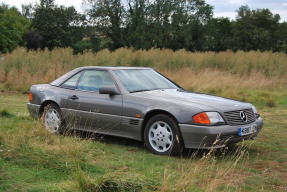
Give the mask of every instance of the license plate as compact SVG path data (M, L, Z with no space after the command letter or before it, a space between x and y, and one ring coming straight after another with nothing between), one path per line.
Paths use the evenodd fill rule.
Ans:
M255 133L257 130L257 126L255 125L251 125L253 126L243 127L238 129L238 135L241 136L249 135Z

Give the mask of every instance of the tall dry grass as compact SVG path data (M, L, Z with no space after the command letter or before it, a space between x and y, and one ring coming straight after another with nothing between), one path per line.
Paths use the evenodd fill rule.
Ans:
M241 74L243 75L229 73L224 71L221 71L217 69L212 69L210 68L204 69L199 72L194 71L190 68L183 68L175 71L165 70L161 71L167 76L182 86L187 89L201 91L215 89L219 90L222 89L227 89L238 90L242 88L255 88L262 89L275 87L279 85L284 83L285 78L269 78L259 72L255 71L251 74Z
M244 144L233 151L231 150L222 151L220 156L213 150L202 153L196 150L191 156L181 157L162 157L165 158L169 158L169 163L165 166L162 177L160 173L157 177L158 180L154 181L144 178L139 171L133 169L117 170L107 169L107 173L101 176L91 176L90 173L83 169L84 165L98 165L103 164L101 158L108 159L101 156L110 156L112 159L112 153L105 154L99 146L95 144L94 139L74 137L77 135L67 135L63 136L50 134L39 121L32 124L23 123L19 128L3 130L0 134L1 143L5 148L1 151L2 155L8 162L9 158L23 166L56 169L73 176L68 181L56 184L68 191L72 191L76 190L81 191L129 191L133 192L138 191L156 191L167 192L172 191L176 192L180 191L184 192L191 191L217 191L219 187L223 185L232 187L238 186L233 176L237 174L237 168L243 166L248 158L247 149L249 145ZM21 118L28 118L27 114L23 115L16 115L14 118L15 122ZM157 157L150 154L150 158L156 160L161 157ZM236 180L239 184L243 178L237 178ZM115 166L111 161L109 167ZM227 188L221 191L228 191L228 187ZM240 190L240 185L236 189Z
M217 87L222 87L222 83L226 87L232 87L236 86L257 88L258 87L268 88L285 81L287 74L287 55L282 53L263 52L265 53L252 51L250 52L237 52L235 53L230 51L217 53L212 52L194 53L183 50L178 51L153 49L148 51L142 50L137 51L130 49L122 48L112 52L107 50L103 50L95 54L90 52L87 52L81 55L73 55L72 49L55 49L51 51L46 50L42 51L31 51L27 52L24 48L19 48L9 54L3 56L0 60L0 82L4 88L27 90L31 84L44 83L49 82L70 70L82 66L142 66L153 67L169 76L187 88L193 88L201 90Z

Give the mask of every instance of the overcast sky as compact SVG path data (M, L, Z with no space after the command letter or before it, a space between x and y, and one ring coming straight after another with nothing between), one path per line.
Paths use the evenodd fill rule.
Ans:
M228 17L232 19L235 19L236 14L236 10L242 5L247 5L252 9L259 9L266 8L271 9L272 13L276 13L280 14L281 18L281 21L287 21L287 0L206 0L207 3L213 6L214 6L214 13L215 17Z
M236 14L236 10L242 5L247 5L251 8L253 9L264 8L268 8L274 13L278 13L281 17L281 21L287 21L287 0L206 0L207 3L213 6L214 6L214 16L217 17L228 17L232 19L235 19ZM82 11L83 9L82 0L55 0L56 3L60 5L70 6L73 5L78 11ZM34 3L38 2L36 1L38 0L0 0L0 3L4 3L10 5L11 5L18 7L21 11L21 4Z

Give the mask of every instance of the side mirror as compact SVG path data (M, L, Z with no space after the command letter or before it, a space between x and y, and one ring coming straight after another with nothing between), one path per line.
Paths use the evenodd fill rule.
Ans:
M102 87L100 88L99 89L99 93L102 94L117 95L120 93L114 88L112 87Z

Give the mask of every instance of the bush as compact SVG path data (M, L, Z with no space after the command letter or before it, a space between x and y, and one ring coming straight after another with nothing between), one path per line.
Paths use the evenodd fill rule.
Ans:
M79 41L75 43L72 47L73 47L75 55L76 54L80 53L82 54L85 52L83 51L91 50L93 47L93 45L91 41L89 40L81 40L83 41Z

